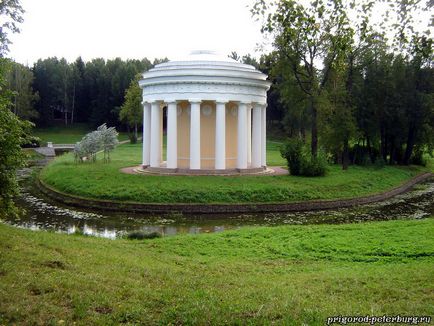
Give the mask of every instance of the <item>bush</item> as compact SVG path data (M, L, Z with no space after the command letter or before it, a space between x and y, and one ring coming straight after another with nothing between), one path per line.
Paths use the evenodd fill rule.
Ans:
M303 142L299 139L289 139L280 149L281 156L287 160L287 164L289 171L291 175L301 175L301 169L303 153Z
M300 175L305 176L325 176L327 169L327 160L326 155L322 151L318 152L317 157L313 157L310 153L305 150L303 153L303 155L301 167L301 171Z
M383 168L386 164L386 163L382 156L378 156L375 161L374 164L376 168Z
M423 154L423 150L419 148L416 148L413 153L410 159L410 164L418 165L422 166L426 166L427 165L427 161Z
M288 168L291 175L312 176L324 176L326 172L327 168L327 158L324 152L320 151L316 157L312 157L309 150L303 143L300 139L289 139L281 148L280 150L282 157L286 159Z
M39 137L34 136L30 136L26 138L24 143L20 146L23 148L35 148L40 147L41 141Z

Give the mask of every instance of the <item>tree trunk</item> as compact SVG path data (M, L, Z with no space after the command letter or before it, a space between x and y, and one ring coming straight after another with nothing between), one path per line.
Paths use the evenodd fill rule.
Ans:
M406 148L403 160L403 164L408 165L409 165L411 156L412 156L415 140L415 128L411 127L410 126L408 133L406 145Z
M380 130L381 144L381 151L380 151L383 158L386 163L387 160L387 139L384 126L382 125L383 123L381 122Z
M70 121L72 125L74 122L74 117L75 105L75 101L76 91L75 80L74 82L73 89L72 106L71 113L71 117Z
M311 153L313 157L317 157L318 145L318 139L317 120L317 109L312 96L311 99L312 118L311 135Z
M306 143L306 130L303 122L300 129L301 140L302 138L303 143Z
M390 150L389 165L393 165L394 162L395 148L393 139L391 139L390 142Z
M347 137L344 141L343 147L342 160L342 166L343 170L347 170L349 165L349 146L348 139Z
M134 133L136 141L137 141L138 137L137 124L138 123L135 123L134 128Z
M375 160L373 156L370 140L369 136L366 133L366 144L368 152L369 158L370 156L371 163L375 163Z

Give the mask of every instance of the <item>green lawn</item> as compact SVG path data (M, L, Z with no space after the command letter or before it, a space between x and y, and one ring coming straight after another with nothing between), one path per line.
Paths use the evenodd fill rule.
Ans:
M327 176L314 178L290 176L251 176L233 177L211 176L178 176L174 177L160 176L128 175L118 172L123 167L139 165L141 161L141 144L133 145L127 144L118 147L112 154L112 161L108 164L99 159L95 164L89 163L75 164L71 155L66 155L58 158L42 171L40 177L46 183L63 192L86 197L115 200L143 202L166 203L180 202L185 203L238 203L261 202L284 202L319 199L348 198L382 192L401 184L413 176L427 169L419 167L392 167L388 166L382 169L353 166L347 171L342 171L341 166L331 166ZM269 165L285 165L284 160L279 156L277 143L269 143L267 154Z
M73 144L81 140L83 136L87 133L92 131L92 129L89 125L81 123L75 123L77 124L66 126L62 125L46 128L35 128L32 133L35 136L39 137L42 142L41 146L45 146L48 141L52 142L55 144ZM120 141L129 139L127 133L120 133L119 138Z
M434 315L434 217L422 220L378 222L346 225L294 226L247 228L215 234L189 235L142 241L133 240L116 240L24 230L0 224L0 324L45 325L116 325L120 324L163 325L269 324L300 325L324 325L328 316L343 315Z

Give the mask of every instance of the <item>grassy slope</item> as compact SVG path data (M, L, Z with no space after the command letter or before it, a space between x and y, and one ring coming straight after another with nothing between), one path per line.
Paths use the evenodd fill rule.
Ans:
M93 130L86 124L81 123L77 123L71 126L57 126L45 128L35 128L33 131L33 135L38 137L42 140L42 145L46 145L46 142L50 141L56 144L73 144L76 142L81 140L84 135ZM124 140L128 139L127 133L121 133L119 136L119 140Z
M42 171L41 176L43 181L61 191L81 196L97 198L144 202L175 202L198 203L214 202L227 203L258 202L278 202L317 199L347 198L385 191L404 182L424 169L417 167L386 167L382 169L368 168L353 166L347 171L342 171L340 166L332 166L326 177L314 178L287 176L195 177L182 176L172 177L159 176L127 175L119 172L119 168L141 164L141 144L133 145L121 145L112 155L112 163L106 164L100 160L95 164L86 163L82 164L74 164L71 154L59 158ZM284 161L279 156L276 143L269 143L267 156L269 165L284 165Z
M395 221L333 226L290 226L259 228L249 228L217 234L192 235L143 241L113 240L22 230L0 224L0 324L56 324L60 319L69 325L76 321L78 325L127 323L134 324L193 324L261 324L273 322L298 325L324 325L327 316L340 315L434 315L434 280L432 276L434 264L434 218L415 221Z

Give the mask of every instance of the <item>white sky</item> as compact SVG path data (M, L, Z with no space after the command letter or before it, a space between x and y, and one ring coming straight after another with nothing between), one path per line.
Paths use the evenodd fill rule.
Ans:
M146 57L151 60L165 57L174 58L187 54L193 50L214 50L225 55L235 50L241 56L249 53L255 57L259 57L260 53L256 51L258 44L263 44L264 40L260 30L260 25L250 14L250 6L256 0L20 0L25 12L20 34L11 35L10 57L21 63L31 65L38 59L56 56L65 58L70 62L81 56L86 61L99 57L108 59L118 57L140 59ZM372 15L380 17L380 12L385 9L383 4L378 3ZM428 22L431 13L422 11L418 16ZM265 50L270 49L269 42L265 42ZM426 27L426 23L419 25Z
M140 59L144 57L150 59L166 57L171 58L186 54L192 50L211 49L226 55L235 50L240 55L250 54L260 56L255 51L257 43L262 43L261 27L251 16L249 9L252 0L20 0L25 12L20 34L12 35L9 56L21 63L32 65L37 59L55 56L64 57L70 62L81 56L86 61L100 56L107 59L116 57Z

